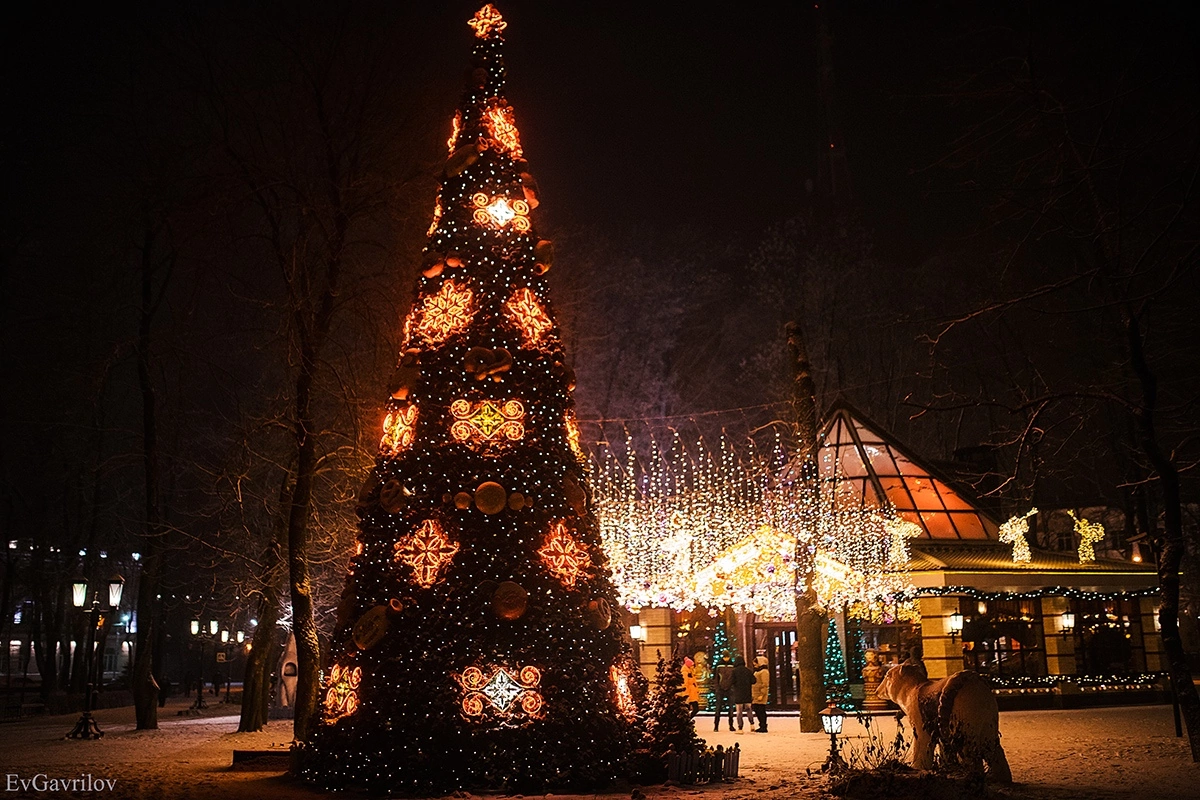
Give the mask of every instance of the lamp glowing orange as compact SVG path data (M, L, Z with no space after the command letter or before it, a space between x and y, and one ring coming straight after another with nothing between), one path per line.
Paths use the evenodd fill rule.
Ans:
M610 669L610 675L614 688L618 710L622 715L631 720L636 718L638 714L638 709L629 684L628 676L615 664Z
M448 153L453 154L456 148L461 128L462 116L461 111L457 111L452 120L452 130L449 138L447 141Z
M569 447L578 460L582 461L586 458L581 446L581 434L573 411L568 411L565 418L565 424L566 436Z

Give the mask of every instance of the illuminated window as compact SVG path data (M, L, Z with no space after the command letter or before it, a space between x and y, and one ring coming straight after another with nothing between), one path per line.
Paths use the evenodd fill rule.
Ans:
M520 288L504 304L504 312L507 318L518 327L527 346L536 346L545 334L552 329L553 324L550 318L538 300L536 294L528 288Z
M362 668L335 664L329 676L323 707L324 721L330 724L355 713L359 705L358 691L362 676Z
M404 407L391 410L386 416L383 425L383 437L380 444L381 451L386 455L393 456L408 448L414 440L417 415L417 405L409 405Z
M464 717L477 720L488 714L507 720L523 717L532 719L539 716L544 705L540 689L541 672L536 667L530 666L515 668L500 666L487 668L469 667L455 677L463 691L461 706Z
M835 483L839 492L856 496L863 509L892 507L902 518L921 526L923 539L998 539L999 525L925 466L896 442L875 429L862 415L845 406L834 409L822 431L822 446L818 461L822 476L826 481Z
M524 435L525 408L519 400L496 401L488 400L473 402L460 398L451 404L450 411L454 421L451 427L451 434L455 440L469 445L479 450L487 450L522 439Z
M563 521L557 521L552 524L551 533L547 536L544 546L537 552L549 572L570 588L574 588L577 581L591 565L590 557L587 552L571 534Z
M422 338L429 344L439 344L454 335L463 331L470 323L474 315L473 294L469 287L457 284L453 281L445 281L437 292L424 298L420 309L419 320L413 327L413 334Z
M459 544L450 540L445 533L440 523L435 520L425 520L418 529L411 534L400 539L394 547L394 558L396 562L406 564L413 569L415 581L423 588L428 588L440 579L440 574L459 550Z

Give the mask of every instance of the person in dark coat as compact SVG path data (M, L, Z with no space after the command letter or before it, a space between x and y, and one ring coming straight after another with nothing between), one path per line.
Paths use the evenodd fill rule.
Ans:
M732 688L731 692L732 700L737 708L737 729L740 733L743 729L743 712L753 731L753 716L751 712L752 694L752 688L755 682L754 673L746 666L744 658L739 656L736 660L732 672Z
M715 697L714 731L718 731L723 710L727 710L728 714L729 730L734 731L732 693L734 666L727 651L721 654L721 659L714 671Z

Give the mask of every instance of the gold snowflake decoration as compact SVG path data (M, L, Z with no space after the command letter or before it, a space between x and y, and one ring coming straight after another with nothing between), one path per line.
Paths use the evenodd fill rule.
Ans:
M438 344L465 329L470 323L474 315L473 293L469 287L460 285L452 281L446 281L437 292L425 298L420 309L419 320L414 327L413 333L423 338L430 344Z
M398 541L394 547L394 560L398 563L406 564L414 570L414 580L423 588L430 588L439 578L439 574L450 562L459 549L459 544L450 540L437 520L426 520L416 531Z
M544 545L538 552L543 563L549 571L569 588L574 588L577 581L591 565L590 558L586 551L571 534L563 521L555 521Z
M528 347L537 345L545 334L552 329L553 324L548 314L539 302L535 293L530 288L520 288L504 304L504 312L510 321L518 327Z

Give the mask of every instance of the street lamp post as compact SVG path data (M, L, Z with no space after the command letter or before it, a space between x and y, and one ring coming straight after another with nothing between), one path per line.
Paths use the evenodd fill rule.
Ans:
M232 655L233 649L230 645L230 632L227 630L221 630L221 641L225 652L226 666L225 698L224 702L227 704L231 703L231 689Z
M92 717L94 686L94 653L97 628L102 624L100 591L97 587L88 617L88 628L85 653L86 689L83 712L75 726L66 738L79 739L100 739L104 734ZM117 575L107 582L108 595L107 604L110 611L114 611L119 607L123 589L124 579ZM80 579L72 583L72 600L74 607L82 609L86 602L88 585L86 579Z
M197 711L207 708L207 704L204 699L204 660L205 641L209 638L215 638L218 632L218 621L210 620L207 631L203 630L199 619L192 619L190 625L190 632L199 644L199 654L197 684L197 699L190 708ZM214 655L216 646L214 641Z
M837 737L842 731L845 715L842 709L831 705L822 710L819 714L824 732L830 735L831 743L829 755L823 765L822 770L831 773L838 772L846 768L846 764L840 755L837 742Z

